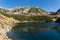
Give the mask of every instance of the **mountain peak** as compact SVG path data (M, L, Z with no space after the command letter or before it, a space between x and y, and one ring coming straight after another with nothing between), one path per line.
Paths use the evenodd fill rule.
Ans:
M60 9L58 9L57 12L60 12Z

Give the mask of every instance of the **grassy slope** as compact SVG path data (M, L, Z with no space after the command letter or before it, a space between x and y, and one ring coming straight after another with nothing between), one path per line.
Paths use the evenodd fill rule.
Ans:
M22 15L16 14L18 15L12 14L7 14L3 12L0 12L2 14L8 17L12 17L17 20L22 21L39 21L50 22L52 21L52 18L48 16L30 16Z

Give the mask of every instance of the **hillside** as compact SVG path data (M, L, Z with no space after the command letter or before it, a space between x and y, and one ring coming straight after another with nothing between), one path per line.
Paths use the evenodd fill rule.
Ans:
M0 15L0 40L6 40L10 40L6 34L6 32L10 31L14 23L19 22L11 17L11 18L5 16L1 14ZM6 39L4 39L4 38L5 38Z
M50 21L48 22L52 21L52 18L48 16L49 12L47 12L44 10L38 7L30 7L26 6L24 7L17 7L10 9L4 8L0 8L0 13L8 17L11 17L15 19L15 20L19 20L20 22L25 21L38 21L42 22L42 21L46 22L47 20L47 22ZM48 20L48 19L49 19L50 20Z

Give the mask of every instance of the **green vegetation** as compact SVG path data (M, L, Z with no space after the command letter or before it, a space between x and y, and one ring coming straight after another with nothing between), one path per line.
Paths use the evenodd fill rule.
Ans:
M48 16L29 16L16 14L17 15L13 14L8 14L4 12L1 12L0 10L0 13L8 17L12 17L17 20L22 21L26 21L24 20L29 21L40 21L47 22L51 22L52 20L52 18Z
M48 16L31 16L30 18L34 21L39 21L50 22L52 21L52 18Z

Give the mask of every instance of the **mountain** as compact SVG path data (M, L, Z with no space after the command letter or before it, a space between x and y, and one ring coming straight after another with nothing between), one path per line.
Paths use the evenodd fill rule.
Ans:
M24 14L28 15L29 14L42 15L49 15L47 14L49 13L44 10L38 7L33 7L26 6L22 7L16 7L9 10L10 9L3 8L5 9L1 8L0 9L0 10L9 14Z
M51 14L49 15L59 15L60 13L60 9L59 9L55 12L50 12Z
M58 9L56 13L59 14L60 14L60 9Z

